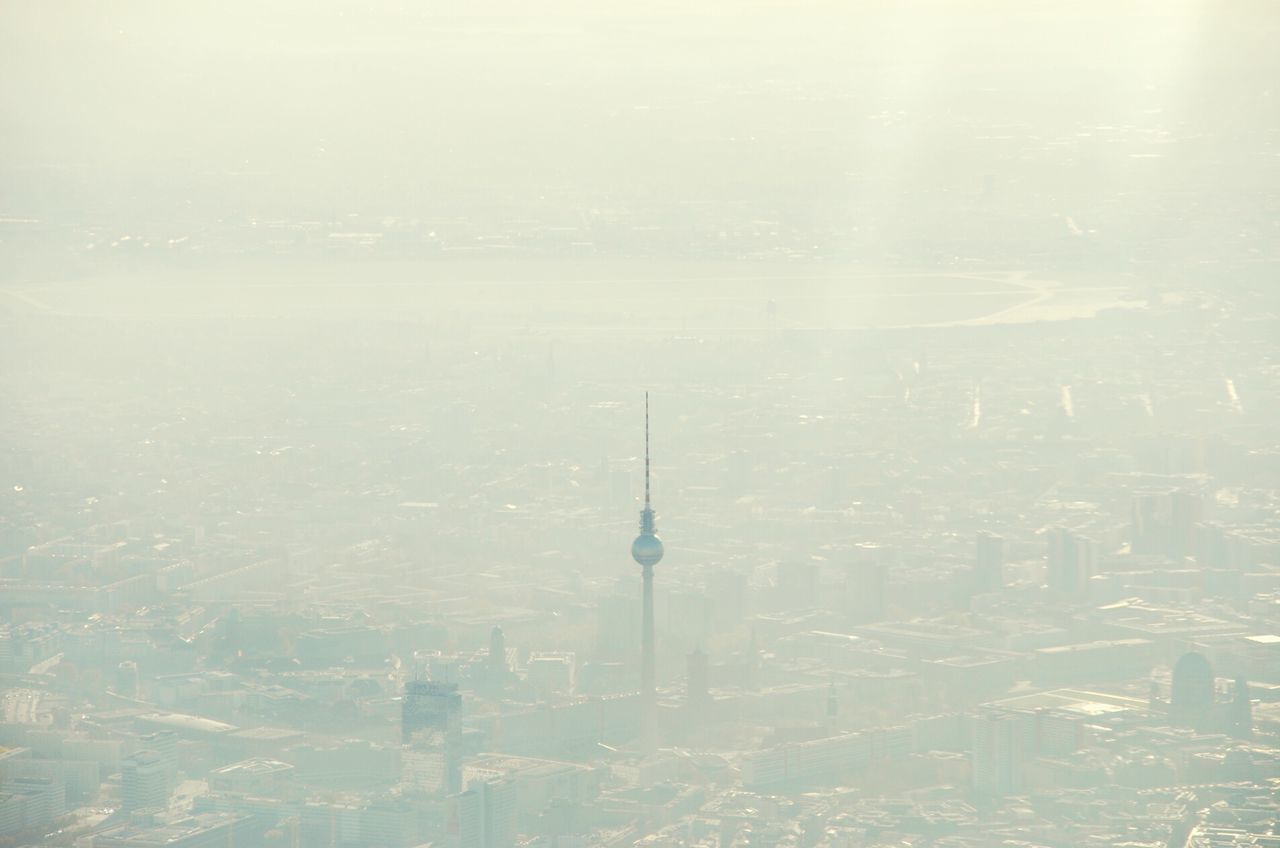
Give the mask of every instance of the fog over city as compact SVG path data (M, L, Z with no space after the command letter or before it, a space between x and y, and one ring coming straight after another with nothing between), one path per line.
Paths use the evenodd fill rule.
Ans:
M1280 848L1280 7L1272 0L696 0L650 3L492 0L50 0L0 4L0 845L96 848L761 848Z

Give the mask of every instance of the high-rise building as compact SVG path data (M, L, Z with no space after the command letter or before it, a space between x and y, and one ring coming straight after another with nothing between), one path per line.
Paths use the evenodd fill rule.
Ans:
M1239 739L1251 739L1253 734L1253 726L1251 692L1247 679L1240 677L1235 680L1232 699L1228 712L1227 726L1229 734Z
M407 683L401 708L402 742L409 742L420 729L460 730L462 700L456 683L438 683L433 681L415 680Z
M1090 578L1096 574L1096 551L1093 541L1078 535L1069 529L1059 527L1048 530L1047 571L1047 582L1051 592L1080 598L1087 594Z
M487 840L485 848L510 848L514 845L517 834L516 823L517 806L516 799L516 784L507 778L487 781L484 785L485 802L484 807Z
M986 531L979 531L976 537L974 573L974 592L987 593L999 590L1004 584L1003 572L1005 551L1005 543L1003 537Z
M972 778L974 791L982 795L1002 796L1020 793L1023 784L1025 762L1034 755L1034 715L1010 711L993 711L973 718Z
M1252 680L1270 683L1280 683L1280 635L1272 633L1244 637L1244 660L1248 678Z
M1209 660L1201 653L1189 652L1180 657L1173 669L1170 700L1170 717L1176 723L1193 727L1202 727L1209 721L1215 702L1215 676Z
M1176 489L1168 491L1137 492L1132 497L1130 544L1134 554L1161 554L1179 558L1196 553L1196 531L1203 518L1203 498L1199 492L1191 489Z
M500 626L496 626L491 629L488 657L488 664L495 669L505 671L507 667L506 649L504 632Z
M25 798L19 794L0 790L0 837L16 833L24 829Z
M163 730L141 736L139 741L143 749L153 751L158 755L165 769L166 785L167 790L171 792L177 786L178 764L178 736L173 730Z
M414 807L399 799L382 799L361 808L359 824L361 844L383 846L390 848L400 848L412 844L417 844L417 825Z
M500 626L495 626L491 629L488 651L484 664L475 666L470 669L471 683L476 690L490 697L499 696L505 691L513 678L511 659L508 654L504 632Z
M516 820L517 809L515 781L502 778L495 778L487 780L471 782L467 789L456 797L458 829L458 843L461 848L512 848L517 835Z
M461 678L461 664L457 655L436 650L431 651L416 651L414 656L415 660L415 679L422 680L429 680L439 684L458 684Z
M1200 522L1195 529L1195 555L1198 566L1203 569L1228 569L1234 571L1247 571L1254 563L1251 540L1245 535L1215 522Z
M66 811L65 784L60 780L49 777L17 777L5 782L0 798L0 816L9 820L9 826L17 824L16 830L42 829L49 826ZM6 804L6 795L12 796ZM0 834L5 830L0 825Z
M453 798L453 822L450 826L451 831L456 826L458 848L484 848L485 842L484 817L484 797L478 785L474 784Z
M647 748L653 748L656 729L656 670L653 597L653 568L662 559L664 552L663 543L656 534L655 517L650 497L649 408L647 392L645 398L645 498L640 523L640 532L632 544L632 557L642 568L643 586L641 656L641 697L643 702L642 729L643 744Z
M122 782L121 795L122 808L126 811L156 808L167 808L169 796L168 775L168 767L161 755L155 751L144 749L121 761Z
M421 781L442 793L456 793L460 787L462 748L461 723L462 700L456 683L439 683L432 681L415 680L407 683L401 709L402 743L412 745L420 755L415 760L435 764L432 775L420 775Z

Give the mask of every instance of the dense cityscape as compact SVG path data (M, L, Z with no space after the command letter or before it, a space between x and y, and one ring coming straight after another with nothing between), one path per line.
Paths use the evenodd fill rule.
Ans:
M1273 104L1275 16L1208 15L1191 28L1192 70L1158 79L1156 54L1177 21L1123 10L1088 58L1046 33L1088 33L1089 15L1027 3L1005 40L996 3L921 23L959 72L945 74L893 39L911 19L869 17L860 36L762 3L721 40L717 14L565 12L422 16L408 3L335 3L300 24L283 11L227 42L252 13L238 4L204 30L151 3L111 13L86 4L49 36L47 11L4 12L3 51L49 71L33 88L6 75L0 224L0 845L96 848L581 848L634 845L667 848L1211 848L1280 845L1280 129ZM452 86L493 101L525 138L484 136L485 122L436 88L421 96L448 117L422 130L374 84L391 67L416 84L468 54L510 57ZM79 88L133 81L139 56L167 63L192 94L164 120L150 117L168 82L137 75L137 102L112 114ZM262 138L178 130L231 95L237 91ZM89 59L54 73L37 55L70 44ZM137 151L123 139L78 142L95 122L137 132ZM1122 101L1098 87L1131 47ZM299 154L282 131L324 130ZM353 119L312 116L331 96ZM278 102L239 77L268 79ZM1036 44L1066 66L1037 65Z

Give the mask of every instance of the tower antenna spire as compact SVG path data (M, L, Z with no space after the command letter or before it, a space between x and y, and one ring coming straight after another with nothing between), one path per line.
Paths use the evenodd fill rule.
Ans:
M651 563L656 563L661 557L661 549L660 542L654 546L651 542L656 542L655 529L655 517L651 502L650 442L649 401L649 394L646 390L645 397L645 478L644 504L641 512L640 531L643 536L649 537L651 541L644 543L653 549L649 552L655 556ZM633 548L633 557L637 551Z
M650 446L649 403L649 394L646 390L645 397L645 503L647 507L650 503Z

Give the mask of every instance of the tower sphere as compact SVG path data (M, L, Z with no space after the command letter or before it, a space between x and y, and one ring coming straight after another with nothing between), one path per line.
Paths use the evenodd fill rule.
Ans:
M664 550L661 540L655 535L642 533L634 541L631 549L632 555L636 562L643 566L653 566L663 558Z

